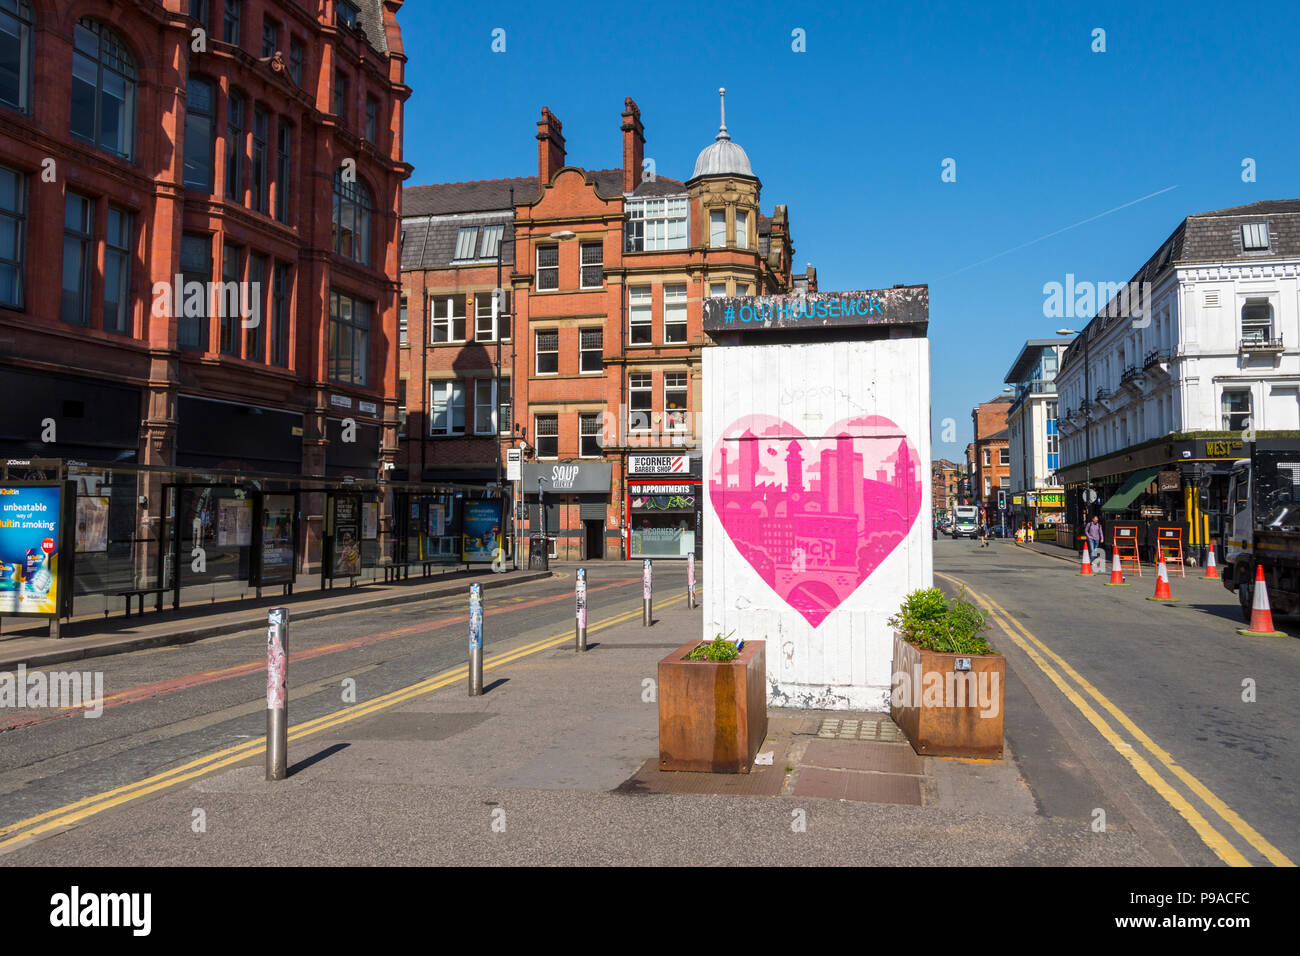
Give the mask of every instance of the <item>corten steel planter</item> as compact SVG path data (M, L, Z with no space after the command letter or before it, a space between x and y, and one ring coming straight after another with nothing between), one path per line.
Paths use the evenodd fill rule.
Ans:
M686 655L702 642L694 639L673 652L658 663L658 703L661 770L725 773L748 773L767 732L765 642L747 641L734 661L723 663L685 660Z
M1005 658L999 655L960 655L923 650L907 642L896 631L894 639L891 716L919 755L969 757L1000 759L1003 754L1004 705L1006 669ZM970 660L970 672L954 670L958 657ZM929 674L937 675L941 690L931 681L931 693L925 694Z

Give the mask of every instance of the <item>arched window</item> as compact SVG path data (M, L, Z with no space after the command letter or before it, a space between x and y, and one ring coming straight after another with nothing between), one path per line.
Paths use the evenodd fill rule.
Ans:
M75 25L71 108L71 132L76 137L126 159L133 157L137 75L134 57L116 34L96 21L84 17Z
M369 190L358 179L344 180L344 170L340 169L335 173L333 207L333 230L334 252L369 267L371 259L371 215L373 207Z
M30 108L30 86L32 47L32 15L29 0L0 0L0 104L24 112Z
M200 76L191 75L187 80L184 150L183 182L186 188L213 192L216 104L216 87L212 81Z

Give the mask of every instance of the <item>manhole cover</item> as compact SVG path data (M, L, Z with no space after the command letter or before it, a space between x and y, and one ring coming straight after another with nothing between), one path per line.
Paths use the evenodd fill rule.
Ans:
M856 740L887 742L902 742L906 739L896 725L885 716L878 719L823 719L816 736L823 739Z

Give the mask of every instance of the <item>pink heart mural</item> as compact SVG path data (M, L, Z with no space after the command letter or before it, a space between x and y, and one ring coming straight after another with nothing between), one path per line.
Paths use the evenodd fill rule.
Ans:
M710 499L726 533L750 565L788 604L816 628L861 585L906 536L922 505L921 464L916 448L894 422L875 414L844 419L825 431L826 437L810 438L780 417L750 414L727 426L712 453L709 469Z

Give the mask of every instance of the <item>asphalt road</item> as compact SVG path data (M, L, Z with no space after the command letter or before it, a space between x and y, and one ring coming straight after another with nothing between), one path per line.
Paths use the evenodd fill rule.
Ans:
M48 709L0 709L0 828L265 734L265 628L195 642L93 660L76 668L101 671L105 704L101 717L87 719L78 712ZM464 598L445 598L317 618L289 628L289 721L294 724L379 697L466 662L468 589ZM573 568L547 581L484 592L484 656L572 630L575 613ZM588 569L588 606L591 619L640 608L640 564L595 564ZM661 561L654 570L657 594L675 594L685 588L685 566ZM77 665L65 664L39 671L70 671ZM343 696L353 689L355 702Z
M1108 576L1081 577L1077 565L999 541L980 549L978 542L942 540L935 543L936 582L950 592L961 582L992 600L1106 698L1130 725L1083 692L1080 696L1114 731L1118 743L1111 743L1025 651L997 628L991 638L1007 656L1016 680L1026 689L1018 717L1009 698L1006 737L1037 800L1046 805L1084 798L1115 808L1145 835L1148 848L1165 862L1212 863L1220 861L1184 817L1127 759L1125 747L1134 750L1168 786L1249 862L1266 863L1266 857L1245 834L1249 827L1292 861L1300 862L1300 805L1295 784L1300 777L1300 639L1300 621L1279 616L1275 621L1288 638L1243 637L1236 630L1243 626L1236 597L1216 582L1202 580L1199 568L1172 578L1173 605L1148 601L1156 586L1150 568L1128 588L1106 587ZM1202 793L1140 742L1143 735L1168 754L1172 762L1205 787ZM1065 668L1038 651L1050 669L1061 675Z

